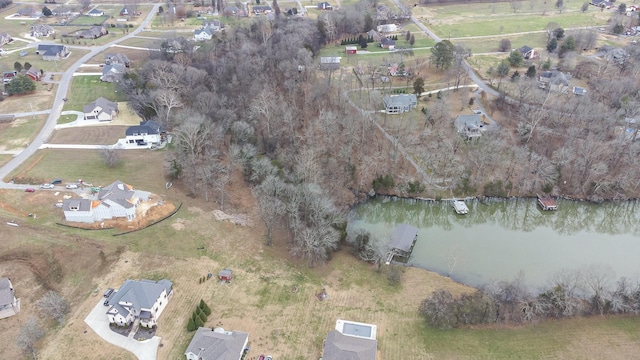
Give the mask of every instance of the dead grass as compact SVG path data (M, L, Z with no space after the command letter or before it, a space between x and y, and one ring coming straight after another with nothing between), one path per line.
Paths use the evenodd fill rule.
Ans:
M127 126L88 126L90 127L70 128L56 130L48 142L54 144L83 144L106 145L115 144L119 138L123 138L126 130Z
M50 109L52 106L55 95L57 91L57 85L52 86L52 85L41 82L36 82L37 87L36 91L30 94L9 96L4 99L0 104L0 112L4 114L9 114L27 112L34 111L38 111ZM1 63L0 68L2 68Z

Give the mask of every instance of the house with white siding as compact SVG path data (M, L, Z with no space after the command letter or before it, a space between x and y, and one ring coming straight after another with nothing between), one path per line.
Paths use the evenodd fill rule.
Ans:
M138 281L134 280L126 280L120 288L109 296L105 303L109 308L106 313L110 323L122 326L131 325L138 321L141 326L146 327L152 327L157 325L157 321L167 304L173 292L173 283L166 279L156 281L143 279Z
M15 297L14 289L12 284L9 278L0 278L0 319L1 319L16 315L20 312L20 299Z

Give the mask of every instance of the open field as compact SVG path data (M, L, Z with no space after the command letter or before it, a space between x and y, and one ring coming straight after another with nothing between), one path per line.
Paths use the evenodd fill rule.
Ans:
M71 128L56 130L48 142L54 144L78 144L101 145L108 145L115 144L119 138L125 138L125 132L128 126L88 126L90 127Z
M142 38L136 37L132 37L118 44L121 45L137 47L153 49L160 49L161 45L164 40L160 38L156 40L154 39ZM111 49L114 50L119 48L117 47Z
M100 25L104 22L110 18L111 17L106 15L104 16L94 17L88 16L84 15L86 16L79 16L74 19L70 22L68 23L77 26L83 26Z
M0 151L8 151L21 149L25 147L30 143L40 130L46 120L47 115L40 115L36 116L16 118L12 123L0 123Z
M531 33L533 34L519 35L515 35L507 34L503 36L498 36L487 38L462 38L450 39L455 44L470 48L473 54L493 52L499 51L499 45L501 40L505 38L510 40L512 45L512 49L516 49L526 45L544 52L546 47L547 39L546 33Z
M36 68L44 70L46 72L63 72L80 58L87 53L87 51L74 48L75 49L70 49L70 54L68 58L57 61L47 61L43 60L41 55L36 55L36 48L30 48L27 52L26 56L20 57L19 51L5 56L0 57L0 70L12 70L15 62L19 62L21 63L28 62Z
M65 104L63 110L71 110L82 111L82 107L90 103L100 97L103 97L111 101L119 102L120 101L126 101L125 95L117 92L115 84L100 81L100 76L92 75L85 76L74 76L72 82L70 92L67 96L68 100Z
M140 50L117 47L112 47L99 54L88 61L87 64L104 64L105 60L105 55L108 54L121 53L127 56L131 63L131 68L135 68L137 64L140 65L150 57L150 51L146 50ZM101 72L103 68L87 67L88 71L93 72Z
M57 85L49 84L41 82L36 82L36 91L30 94L19 95L15 95L7 97L0 103L0 112L4 114L8 114L26 112L44 110L50 109L57 90Z

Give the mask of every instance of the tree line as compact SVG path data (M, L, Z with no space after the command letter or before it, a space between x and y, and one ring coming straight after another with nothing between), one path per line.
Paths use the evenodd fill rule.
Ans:
M536 294L529 292L523 284L523 274L512 281L502 281L492 285L483 287L473 292L456 297L446 290L438 290L422 301L418 311L430 326L443 329L468 325L499 323L503 324L533 322L547 318L561 318L579 316L614 314L630 314L637 315L640 311L640 284L622 276L614 285L612 269L602 266L594 265L580 269L568 269L558 273L549 281L549 285Z

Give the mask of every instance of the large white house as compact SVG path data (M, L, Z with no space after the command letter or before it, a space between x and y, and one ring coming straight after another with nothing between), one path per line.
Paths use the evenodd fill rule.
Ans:
M126 142L129 144L145 145L150 144L160 144L162 141L166 133L164 127L158 121L148 120L140 123L139 125L128 127L125 133L126 137Z
M140 202L148 200L151 193L144 191L134 190L132 186L118 180L108 186L100 190L94 198L84 199L65 199L63 202L63 210L66 221L73 222L91 223L101 221L117 218L125 218L131 222L136 216L136 210Z
M14 289L12 284L9 278L0 278L0 319L6 318L18 314L20 311L20 300L15 297Z
M118 111L118 104L110 101L100 96L97 100L87 105L83 106L83 111L85 119L86 120L111 121L116 115Z
M116 324L120 326L131 325L138 319L141 326L148 327L156 326L158 318L166 306L173 291L172 287L173 283L166 279L155 281L143 279L139 281L133 280L126 280L117 292L112 293L105 303L109 308L107 315L110 323Z
M327 336L323 348L323 360L329 360L357 359L360 360L375 360L377 356L377 325L337 319L335 330L330 331Z
M185 355L188 360L240 360L248 343L248 333L239 331L226 331L222 328L217 328L213 330L209 328L200 327L196 332L193 338L185 352Z

